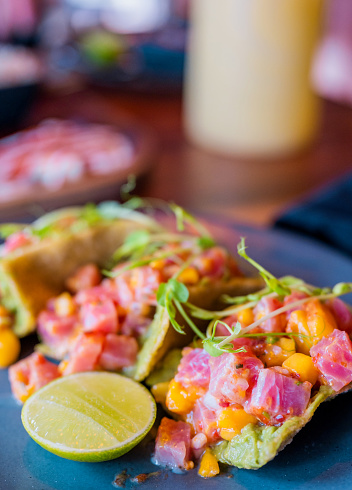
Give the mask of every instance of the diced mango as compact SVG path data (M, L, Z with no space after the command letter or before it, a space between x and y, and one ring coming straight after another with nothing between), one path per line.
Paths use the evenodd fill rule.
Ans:
M166 405L169 410L182 415L185 415L192 410L195 403L198 398L204 395L205 390L199 387L192 387L184 388L181 383L177 382L173 379L170 383L168 392L166 398Z
M264 354L259 357L266 366L266 367L281 366L284 361L291 356L296 352L295 341L292 339L285 337L281 337L278 341L273 344L269 343L265 345L264 350Z
M196 268L190 266L186 268L179 274L178 279L181 282L185 284L193 285L198 283L200 278L199 274Z
M230 440L241 432L244 427L250 423L255 424L257 423L257 418L252 415L248 414L244 409L232 407L229 407L222 410L218 420L218 426L220 430L220 436L226 440Z
M319 373L313 362L312 358L308 355L300 353L295 353L286 360L282 365L286 369L299 376L299 380L303 382L308 381L313 385L315 384L318 378Z
M64 292L57 297L54 302L54 308L55 312L58 316L63 317L69 316L75 313L76 309L76 307L72 296L68 292Z
M8 310L2 305L0 305L0 329L5 328L5 329L10 328L13 322L13 319L9 310Z
M329 336L337 326L334 318L330 311L317 299L312 299L303 305L303 309L293 311L290 316L286 330L288 332L293 332L301 334L301 336L295 336L296 347L298 352L308 355L311 347L324 337Z
M67 360L62 360L59 364L58 368L60 375L64 375L63 374L65 371L69 363L69 361Z
M166 397L169 389L170 381L165 381L167 382L161 382L156 384L152 386L151 391L157 403L161 403L161 404L165 405L166 401Z
M248 326L252 323L254 322L254 318L253 311L251 308L244 308L243 310L239 311L239 313L237 315L237 319L241 324L243 327Z
M165 264L166 263L164 259L155 259L157 260L153 260L150 264L150 266L154 269L158 270L162 270L164 268Z
M0 331L0 368L5 368L9 366L15 362L19 356L21 347L20 342L18 338L13 331L9 328L2 328Z
M207 449L204 453L201 460L200 466L198 472L199 475L205 478L213 477L220 473L219 465L215 457L209 449Z

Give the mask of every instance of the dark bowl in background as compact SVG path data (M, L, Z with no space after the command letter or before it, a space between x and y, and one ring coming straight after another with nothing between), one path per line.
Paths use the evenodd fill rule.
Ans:
M39 88L39 83L32 82L25 84L17 85L6 87L0 87L0 127L1 133L9 133L15 130L17 130L30 108L34 100Z

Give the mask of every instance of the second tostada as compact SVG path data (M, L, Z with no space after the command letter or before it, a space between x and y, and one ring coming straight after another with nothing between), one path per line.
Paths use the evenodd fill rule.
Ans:
M122 245L113 254L112 260L115 265L108 270L101 271L94 263L86 264L75 271L66 281L68 290L50 299L37 318L38 333L42 341L33 355L10 368L10 378L14 393L22 401L36 389L55 377L81 371L100 370L120 371L142 381L171 347L187 345L193 339L194 331L183 327L189 318L186 301L204 308L220 307L220 297L224 294L246 294L257 290L263 285L260 277L245 277L231 255L222 247L217 245L203 227L192 232L175 232L161 227L159 231L144 229L136 230L128 235ZM193 327L200 332L208 324L202 320L195 320ZM43 354L61 361L58 365L44 358Z
M152 390L157 398L175 420L165 417L160 425L156 442L155 463L177 469L192 469L195 460L200 460L199 474L205 478L219 474L219 462L241 468L258 469L275 457L309 421L322 402L350 389L352 382L352 314L350 309L338 296L352 291L352 283L341 283L330 289L315 288L292 276L277 279L247 256L243 241L239 247L240 254L255 265L266 280L268 286L258 293L242 298L228 298L235 304L224 311L207 312L193 307L193 314L205 318L213 318L203 343L185 348L182 352L182 357L171 380L167 380L162 372L155 372L149 381L154 384ZM157 384L159 373L163 376Z

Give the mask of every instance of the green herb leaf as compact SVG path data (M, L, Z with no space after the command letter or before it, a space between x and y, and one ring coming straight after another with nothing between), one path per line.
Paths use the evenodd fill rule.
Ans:
M232 343L224 344L221 346L219 345L222 340L221 338L214 338L208 337L202 341L203 347L212 357L218 357L224 353L233 353L246 352L246 348L242 347L237 349L235 349Z
M7 238L14 233L15 233L24 229L26 225L13 223L10 223L6 224L0 225L0 236L3 240Z
M352 292L352 283L339 283L335 285L332 290L333 294L337 296L347 294Z
M266 287L266 289L259 291L256 293L251 293L247 295L243 296L240 296L232 297L228 295L223 295L220 299L226 303L237 305L240 305L249 302L255 301L259 301L260 299L268 294L269 291Z
M134 174L130 174L127 178L127 182L121 186L120 192L121 198L124 202L125 201L131 198L131 193L136 187L136 177Z
M146 246L150 243L151 235L149 231L145 230L138 230L131 233L127 236L123 245L118 248L113 255L113 260L116 262L128 258L138 252L142 254Z
M204 350L213 357L217 357L221 356L224 352L228 352L224 349L219 349L217 346L215 339L209 338L205 338L202 343Z
M258 263L247 255L246 251L245 238L242 237L240 242L238 245L237 250L239 255L246 260L259 271L260 276L261 275L271 291L273 291L280 296L286 295L290 294L291 290L283 284L281 284L279 280L268 271L264 268Z
M212 237L208 236L201 236L197 241L198 246L203 250L208 249L216 245L216 243Z
M181 303L185 303L188 300L189 296L189 292L186 286L182 283L173 278L171 278L167 283L173 294L173 298Z

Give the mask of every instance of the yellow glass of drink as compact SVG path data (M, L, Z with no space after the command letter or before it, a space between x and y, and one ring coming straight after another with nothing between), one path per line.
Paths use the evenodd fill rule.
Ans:
M312 90L310 78L311 61L320 33L321 22L322 0L193 0L191 12L191 27L185 83L185 102L184 109L185 129L191 141L206 148L227 154L240 154L252 156L274 156L293 152L309 144L315 137L319 124L319 100Z

